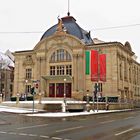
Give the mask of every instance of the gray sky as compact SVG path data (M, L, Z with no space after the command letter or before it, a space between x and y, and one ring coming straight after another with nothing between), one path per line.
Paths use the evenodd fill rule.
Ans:
M57 23L57 18L58 16L62 17L67 15L68 7L67 0L0 0L0 51L4 52L8 49L13 52L23 50L33 49L38 42L45 31L52 26ZM92 38L97 38L101 40L108 41L116 41L120 42L124 44L127 40L130 42L132 49L136 54L138 56L138 60L140 60L139 56L140 50L140 10L139 6L140 0L70 0L70 12L71 16L74 16L80 26L84 29L91 32ZM114 28L104 29L107 27L116 27Z

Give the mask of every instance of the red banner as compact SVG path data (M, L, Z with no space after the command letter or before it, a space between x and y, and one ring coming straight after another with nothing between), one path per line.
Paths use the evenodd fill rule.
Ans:
M106 54L101 54L99 55L99 59L100 71L99 69L100 73L100 81L101 81L105 82L106 80Z
M98 73L98 51L94 50L91 50L91 61L90 65L91 73L91 81L98 81L99 80Z

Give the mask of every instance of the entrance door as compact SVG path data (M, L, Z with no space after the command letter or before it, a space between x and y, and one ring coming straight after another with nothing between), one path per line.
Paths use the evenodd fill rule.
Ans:
M50 83L49 86L49 97L55 97L55 84L54 83Z
M56 83L56 96L55 95L55 83L50 83L49 86L49 97L60 97L64 97L64 91L66 92L66 97L71 98L71 83L64 83L66 84L62 83ZM65 89L64 89L64 85L65 85Z
M56 83L56 97L64 97L64 83Z
M66 97L72 98L71 97L71 83L66 83L65 87L66 85L65 89L66 87Z

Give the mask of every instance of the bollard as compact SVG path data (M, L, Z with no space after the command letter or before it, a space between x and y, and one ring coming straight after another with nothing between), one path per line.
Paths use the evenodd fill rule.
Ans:
M87 94L87 100L86 107L86 111L89 112L90 110L89 98L89 94Z
M65 114L66 110L66 104L64 103L62 103L62 112L64 112Z

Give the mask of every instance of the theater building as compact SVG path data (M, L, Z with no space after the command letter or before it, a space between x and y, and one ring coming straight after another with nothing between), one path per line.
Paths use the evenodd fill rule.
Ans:
M90 33L80 27L76 22L75 18L69 15L58 20L58 23L47 30L43 35L40 40L35 47L31 50L16 51L14 54L15 58L15 67L14 90L13 95L24 93L29 94L31 87L37 83L38 88L38 92L44 93L44 96L53 98L64 97L64 92L67 98L83 99L83 96L87 95L93 96L97 82L100 86L99 92L101 97L117 97L120 101L124 101L128 102L134 100L139 100L140 96L140 66L138 62L134 59L135 54L132 50L130 43L126 41L124 45L119 42L106 42L91 38Z

